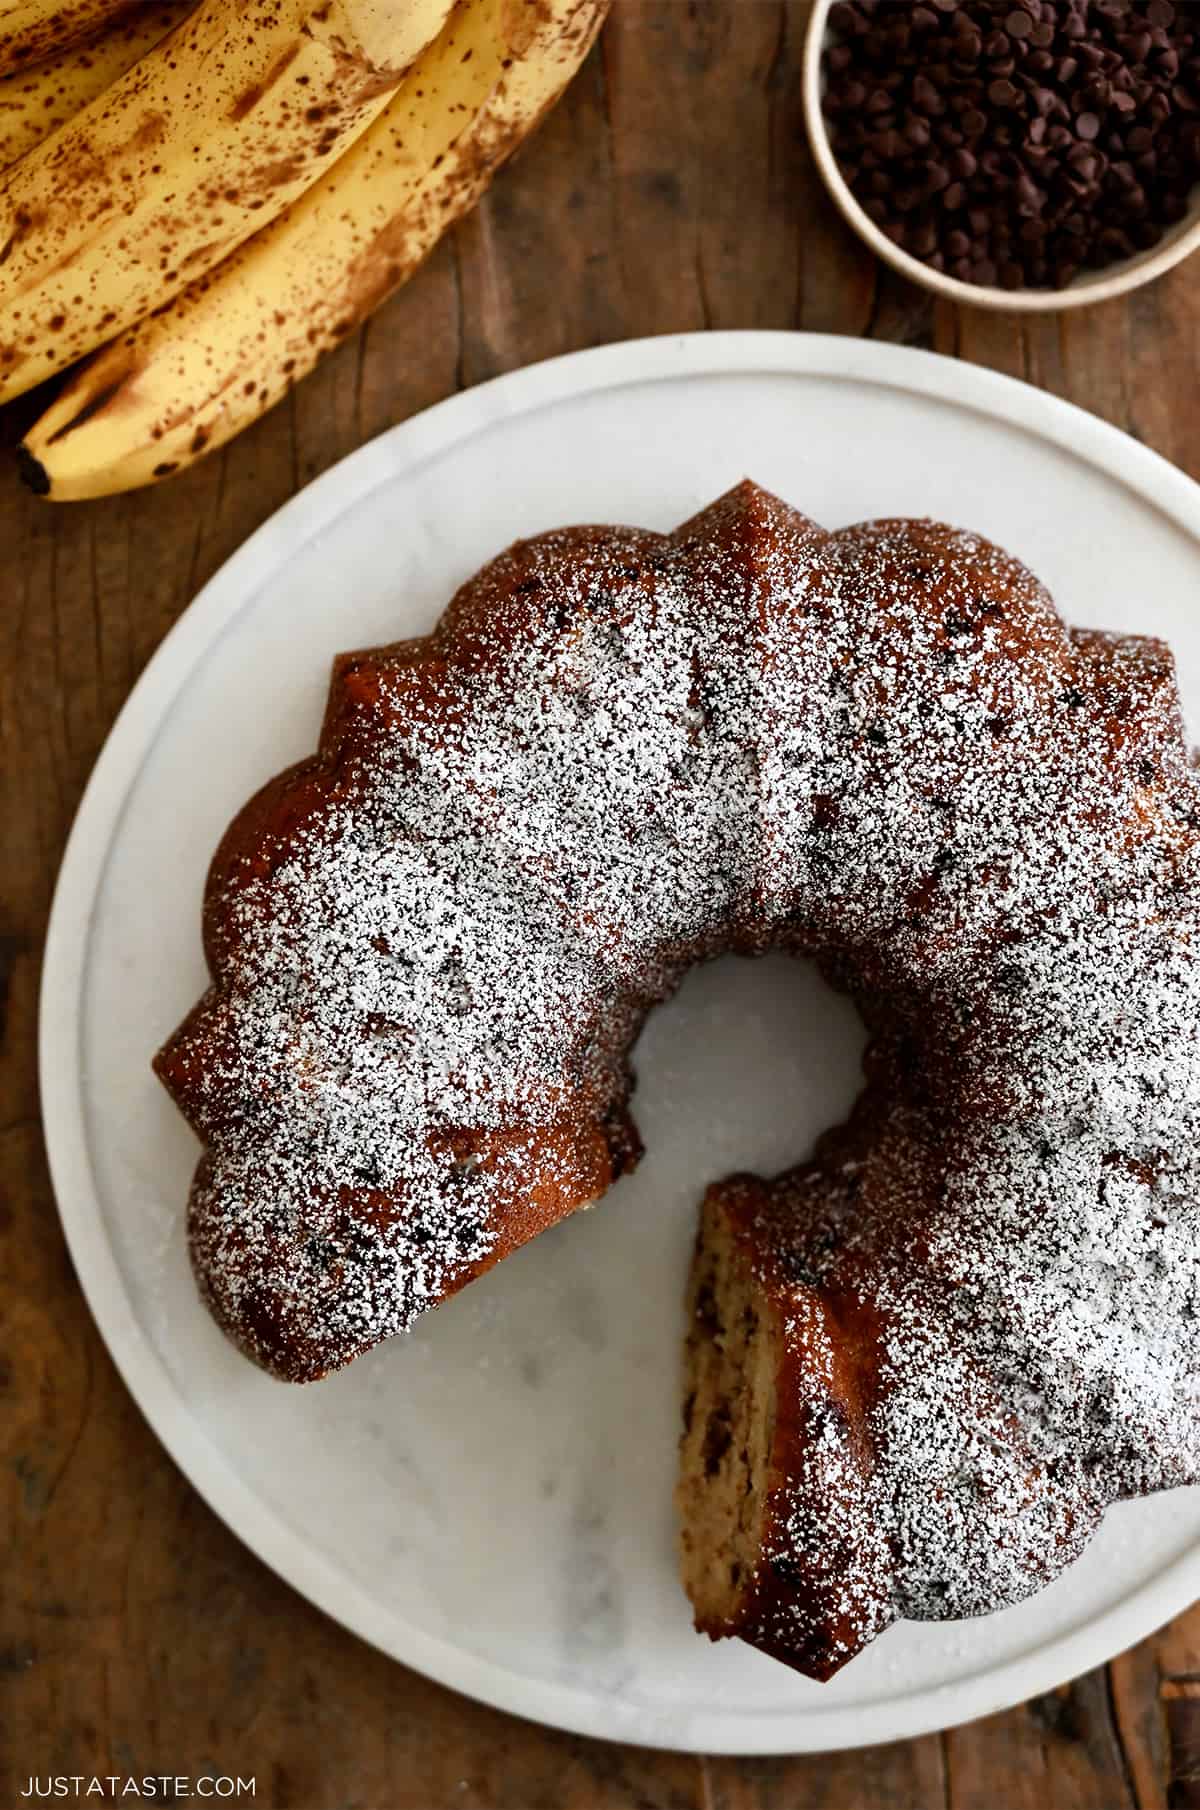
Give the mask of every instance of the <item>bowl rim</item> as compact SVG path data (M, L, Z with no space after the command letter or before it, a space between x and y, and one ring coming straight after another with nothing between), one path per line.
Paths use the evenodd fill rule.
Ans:
M1025 313L1062 311L1096 304L1129 292L1161 276L1200 247L1200 200L1194 201L1188 217L1169 232L1164 241L1121 262L1109 276L1101 272L1084 274L1066 289L1009 289L967 283L935 270L894 244L865 213L844 179L832 149L821 104L821 63L833 0L814 0L806 31L802 68L803 109L810 149L830 196L845 220L878 257L903 276L938 295L966 306L987 310Z

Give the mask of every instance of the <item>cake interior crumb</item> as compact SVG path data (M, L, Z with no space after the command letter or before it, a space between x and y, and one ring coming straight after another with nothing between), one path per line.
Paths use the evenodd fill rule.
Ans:
M774 1427L775 1342L764 1299L723 1215L705 1206L697 1260L689 1287L685 1374L684 1419L678 1492L682 1577L699 1622L709 1628L732 1623L736 1607L751 1586L763 1545L763 1523Z

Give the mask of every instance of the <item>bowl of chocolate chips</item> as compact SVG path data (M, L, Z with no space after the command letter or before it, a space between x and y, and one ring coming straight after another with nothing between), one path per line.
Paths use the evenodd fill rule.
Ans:
M814 157L841 213L878 255L909 278L960 303L1011 310L1064 309L1107 299L1156 278L1200 245L1200 4L1186 0L815 0L806 47L804 85L807 125Z

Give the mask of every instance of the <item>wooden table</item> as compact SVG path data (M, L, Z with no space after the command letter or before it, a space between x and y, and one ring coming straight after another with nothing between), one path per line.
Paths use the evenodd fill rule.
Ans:
M882 273L832 215L809 164L800 129L799 64L806 5L787 0L615 0L615 17L572 93L482 207L399 297L285 404L226 453L163 489L102 504L48 508L0 474L0 1423L6 1561L2 1567L0 1806L34 1775L255 1774L258 1803L276 1810L1081 1810L1200 1805L1200 1610L1077 1684L976 1726L848 1756L750 1761L668 1756L564 1736L486 1710L408 1672L334 1626L250 1556L167 1461L116 1377L72 1277L51 1198L38 1121L34 1028L40 952L56 867L86 776L134 678L201 584L297 488L372 435L458 389L541 357L628 336L698 328L766 327L848 332L934 348L1023 377L1106 417L1200 478L1197 370L1200 257L1129 301L1074 315L1022 321L942 308ZM0 423L10 445L31 413L16 407Z

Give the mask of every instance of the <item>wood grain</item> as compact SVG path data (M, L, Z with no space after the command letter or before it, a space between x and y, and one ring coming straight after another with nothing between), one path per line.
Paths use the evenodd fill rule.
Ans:
M457 389L531 360L623 337L708 327L761 326L857 333L929 347L1019 376L1099 413L1200 477L1200 415L1196 391L1200 258L1136 297L1079 315L1019 321L940 306L881 271L833 216L804 153L799 104L800 0L617 0L614 18L572 92L480 209L408 287L283 406L217 458L162 491L56 511L24 494L6 464L0 480L0 1486L6 1549L0 1575L0 1803L14 1799L29 1774L255 1773L258 1803L284 1810L1181 1810L1200 1805L1200 1611L1077 1684L975 1726L857 1754L763 1761L666 1756L562 1736L475 1706L384 1659L327 1621L248 1555L165 1458L120 1384L82 1304L56 1223L37 1118L35 1007L40 952L56 865L87 774L134 678L199 586L280 502L363 440ZM0 417L0 451L20 436L20 411Z

